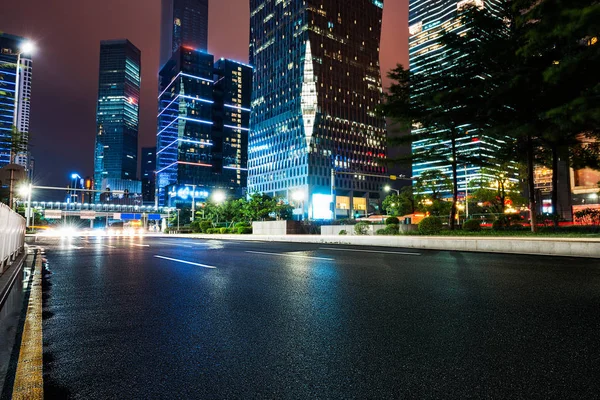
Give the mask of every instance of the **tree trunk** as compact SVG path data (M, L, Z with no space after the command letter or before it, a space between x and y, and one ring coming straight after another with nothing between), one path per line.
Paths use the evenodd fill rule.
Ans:
M453 190L453 196L451 213L450 220L450 230L455 230L456 224L457 203L458 199L458 188L457 167L456 140L453 136L451 143L452 149L452 168Z
M536 234L537 231L537 209L535 193L534 170L534 152L533 139L531 135L527 135L527 174L529 198L529 204L531 220L531 231Z
M553 224L556 229L558 226L559 213L558 206L558 184L559 168L558 161L559 163L559 158L557 146L553 144L551 145L552 155L552 193L551 197L552 207L552 214Z

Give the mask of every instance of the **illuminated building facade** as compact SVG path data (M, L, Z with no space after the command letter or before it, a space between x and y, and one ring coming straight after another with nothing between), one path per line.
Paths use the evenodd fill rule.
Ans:
M96 190L105 190L114 186L130 188L130 193L140 193L137 177L139 108L141 67L141 53L132 43L125 39L101 42L100 51L99 86L98 92L94 182Z
M155 197L156 159L156 146L152 147L143 147L141 150L141 174L142 192L143 202L154 202Z
M215 63L213 55L182 46L164 66L160 72L160 87L157 143L157 181L159 204L172 206L191 201L190 190L196 190L196 201L203 201L215 191L222 191L229 197L243 197L247 182L247 144L249 128L252 73L252 67L234 61L222 59Z
M208 24L209 0L162 0L161 44L161 52L160 65L162 66L171 58L172 54L182 46L193 48L203 51L207 51L208 37Z
M13 163L23 166L30 177L32 173L31 167L33 162L29 152L27 140L29 131L30 110L32 71L32 60L30 54L22 53L20 57L18 55L26 39L16 36L0 32L0 168L8 164ZM23 136L24 140L19 149L14 148L12 133L14 126ZM19 60L19 71L17 80L17 64ZM11 158L11 148L14 152Z
M415 74L424 73L434 65L438 67L444 63L450 71L453 63L449 62L449 50L439 42L445 32L455 32L460 34L466 30L459 18L461 8L469 4L487 8L499 13L501 0L409 0L409 53L410 71ZM459 155L476 155L482 159L493 160L500 143L496 140L486 136L475 129L468 130L466 126L467 132L458 142ZM468 182L481 177L480 171L481 167L466 162L459 165L458 176L459 191L466 192ZM427 170L440 170L451 176L451 166L448 161L440 160L436 162L413 163L413 176L418 177ZM412 145L412 154L417 154L428 150L426 141L415 141ZM449 142L436 144L436 146L448 146L448 160L451 156ZM510 180L515 180L517 176L513 176ZM446 194L451 197L451 191Z
M255 68L249 150L249 192L263 192L286 200L302 210L304 216L313 219L332 219L332 186L331 171L352 173L336 175L334 197L338 218L377 211L384 179L365 175L383 175L387 170L376 161L386 157L386 138L385 121L374 113L382 98L382 86L379 57L383 1L371 0L324 0L288 1L250 0L250 62Z

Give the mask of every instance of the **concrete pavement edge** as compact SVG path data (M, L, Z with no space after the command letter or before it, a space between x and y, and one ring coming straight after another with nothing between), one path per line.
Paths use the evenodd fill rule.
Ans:
M167 234L154 236L219 240L256 241L346 245L403 248L432 250L477 252L528 255L595 258L600 258L600 240L596 239L572 238L535 238L513 237L498 238L476 237L447 237L425 236L336 236L314 235L242 235Z

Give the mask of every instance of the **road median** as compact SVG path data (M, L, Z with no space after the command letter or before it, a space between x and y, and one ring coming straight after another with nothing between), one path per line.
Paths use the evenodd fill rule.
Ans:
M554 256L600 258L600 239L566 238L484 237L415 236L338 236L316 235L241 235L169 234L164 237L175 237L222 240L259 241L328 244L338 244L360 246L374 246L434 250L457 251Z

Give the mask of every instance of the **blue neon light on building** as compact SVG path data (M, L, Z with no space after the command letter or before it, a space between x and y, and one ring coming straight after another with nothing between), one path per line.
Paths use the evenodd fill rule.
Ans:
M188 184L197 186L201 192L211 192L216 188L234 197L243 197L247 183L247 150L252 67L222 58L215 63L213 55L182 46L164 66L160 72L159 84L160 88L157 134L157 184L159 205L172 205L192 200L178 196L172 196L173 188Z
M19 83L17 88L17 67L18 53L26 39L21 37L0 32L0 168L10 163L22 165L31 177L32 169L32 159L28 149L28 140L32 74L32 60L30 54L22 53L20 59L20 65L18 77ZM23 136L24 141L18 148L13 145L13 125ZM15 95L19 97L15 103ZM12 161L11 158L11 148L12 150Z

